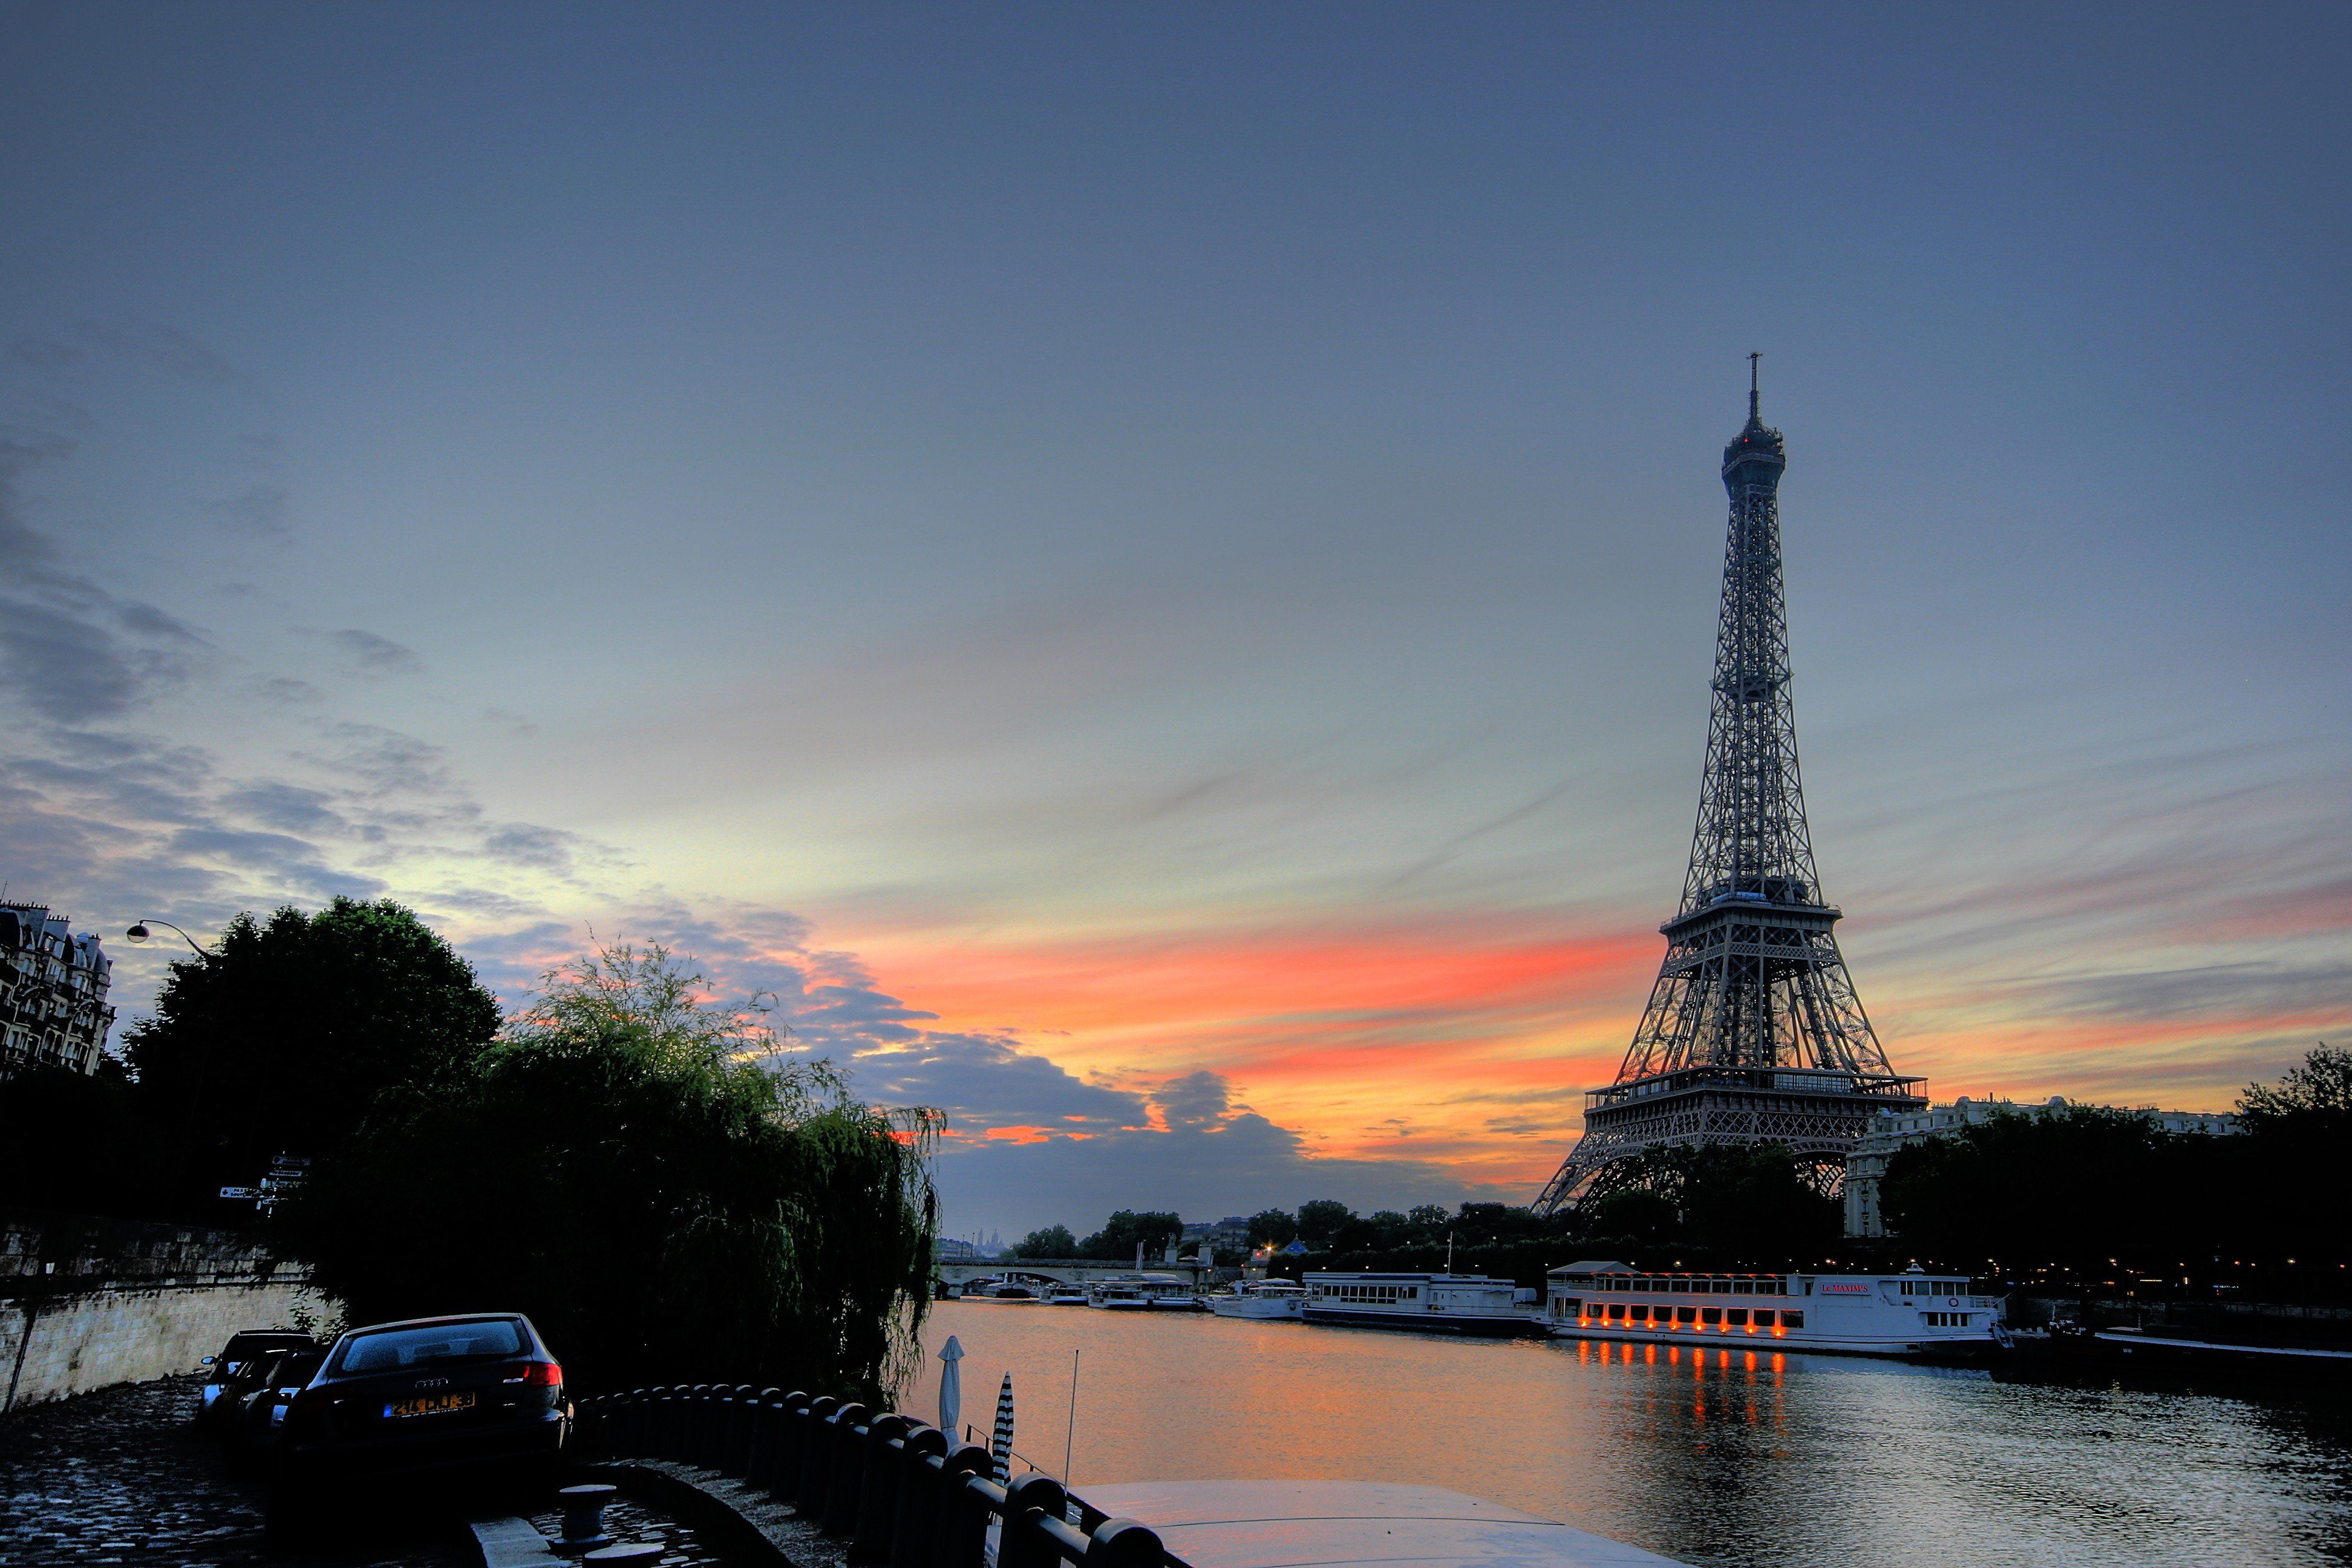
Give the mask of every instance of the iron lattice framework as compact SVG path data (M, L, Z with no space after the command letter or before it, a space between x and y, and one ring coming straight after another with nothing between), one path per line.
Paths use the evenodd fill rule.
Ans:
M1692 852L1678 914L1660 928L1669 945L1653 993L1612 1086L1586 1095L1584 1133L1535 1205L1545 1215L1595 1190L1611 1166L1657 1148L1723 1142L1783 1144L1825 1166L1839 1161L1879 1110L1924 1107L1919 1079L1895 1076L1871 1027L1832 933L1842 911L1822 900L1803 805L1790 691L1777 494L1786 458L1781 434L1760 422L1752 362L1748 423L1727 448L1722 473L1730 502L1708 742Z

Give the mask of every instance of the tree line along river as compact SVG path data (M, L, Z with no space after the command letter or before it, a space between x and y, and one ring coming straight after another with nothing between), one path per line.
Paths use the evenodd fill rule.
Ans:
M1062 1472L1075 1351L1078 1368L1071 1474L1076 1487L1141 1479L1328 1478L1431 1482L1492 1499L1697 1564L2166 1564L2352 1563L2352 1403L2338 1391L2272 1394L2032 1380L1858 1358L1554 1340L1491 1342L1187 1314L1123 1314L1032 1303L937 1302L926 1324L923 1364L899 1407L936 1417L940 1349L950 1333L961 1340L964 1420L986 1442L1002 1375L1014 1379L1017 1453L1041 1469Z

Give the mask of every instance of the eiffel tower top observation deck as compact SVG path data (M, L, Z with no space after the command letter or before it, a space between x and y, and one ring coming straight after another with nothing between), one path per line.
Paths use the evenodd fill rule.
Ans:
M1661 927L1669 947L1644 1014L1612 1086L1586 1095L1585 1132L1536 1204L1540 1214L1612 1186L1612 1169L1652 1149L1717 1142L1780 1143L1825 1167L1836 1164L1877 1111L1924 1107L1918 1079L1894 1073L1864 1011L1832 932L1842 910L1822 901L1803 805L1790 681L1777 491L1787 461L1781 433L1761 422L1752 354L1748 419L1726 448L1722 474L1730 502L1708 742L1694 840L1678 913Z

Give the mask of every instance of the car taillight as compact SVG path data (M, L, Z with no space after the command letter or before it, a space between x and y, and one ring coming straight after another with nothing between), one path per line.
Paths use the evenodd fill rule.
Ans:
M536 1362L526 1364L523 1382L528 1387L554 1387L562 1385L562 1375L560 1364L550 1362Z

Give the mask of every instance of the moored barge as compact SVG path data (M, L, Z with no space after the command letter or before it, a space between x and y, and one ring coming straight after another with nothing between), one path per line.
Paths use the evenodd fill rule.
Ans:
M1769 1274L1644 1271L1615 1261L1580 1261L1549 1271L1545 1318L1550 1333L1559 1337L1673 1343L1738 1343L1753 1348L1917 1358L1966 1358L1992 1353L2007 1342L1999 1298L1972 1294L1968 1279L1912 1269L1887 1275Z

